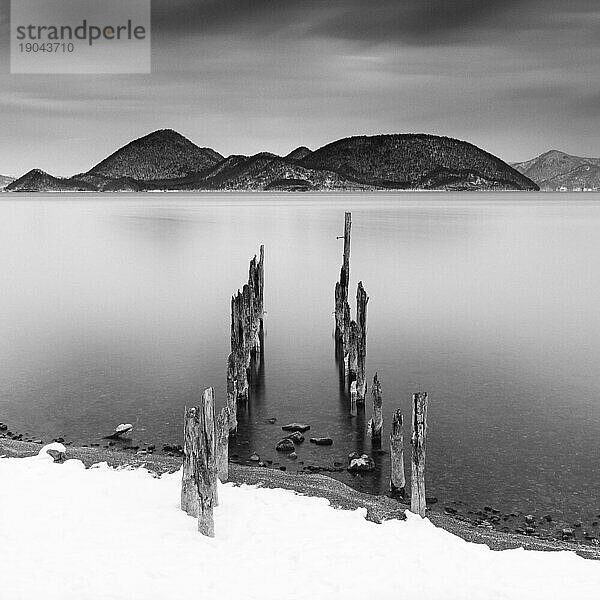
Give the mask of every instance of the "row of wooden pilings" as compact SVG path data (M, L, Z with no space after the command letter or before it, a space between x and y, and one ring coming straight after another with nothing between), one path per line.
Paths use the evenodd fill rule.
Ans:
M343 256L340 277L335 287L335 333L336 349L350 397L350 414L357 415L357 405L364 405L366 393L367 324L367 306L369 299L364 289L362 281L358 283L356 299L356 320L351 320L351 313L349 301L350 257L352 218L351 212L345 212ZM425 517L426 507L425 484L425 467L428 393L415 393L412 400L411 511ZM393 494L404 498L406 483L404 465L404 442L403 427L404 419L401 410L395 410L390 435L390 452L391 462L390 489ZM382 388L376 372L372 387L373 415L367 428L374 448L380 449L383 429L383 399Z
M260 246L259 259L255 256L250 263L248 282L231 299L231 349L227 363L227 404L215 418L215 395L212 387L204 391L200 406L185 409L184 422L184 454L181 496L181 508L188 514L197 518L199 532L212 538L215 534L214 527L213 507L218 505L217 479L225 483L228 479L228 448L229 436L237 430L237 405L248 401L249 387L248 374L255 361L260 358L264 329L264 246Z
M184 456L181 501L181 509L198 519L198 531L208 536L214 536L213 507L218 504L217 478L223 482L228 481L228 443L230 434L234 434L237 428L237 405L248 401L249 389L248 373L261 354L264 326L264 246L260 246L259 259L255 256L250 263L248 283L231 299L231 350L227 363L227 404L215 418L214 390L210 387L204 391L201 406L186 408L184 422ZM367 305L369 300L361 281L358 285L356 321L351 319L348 293L350 265L351 213L345 213L343 262L339 279L335 288L335 333L336 347L350 395L351 413L356 414L357 404L364 406L367 389L366 376L367 336ZM415 393L412 401L411 511L424 517L426 509L425 482L425 467L428 393ZM390 438L391 463L390 488L392 493L403 497L405 490L403 415L399 409L394 412ZM374 447L380 448L383 429L383 394L377 372L372 385L373 415L368 428Z

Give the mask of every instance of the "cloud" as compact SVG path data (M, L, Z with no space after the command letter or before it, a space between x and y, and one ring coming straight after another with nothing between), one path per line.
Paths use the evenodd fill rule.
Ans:
M506 33L512 37L516 32L553 29L568 26L568 15L591 13L598 10L596 0L519 0L390 0L297 0L290 2L279 0L153 0L153 23L158 36L193 31L207 35L230 34L252 37L277 34L282 31L292 34L292 38L323 36L367 43L392 42L431 45L474 42L485 43L491 34L495 39Z

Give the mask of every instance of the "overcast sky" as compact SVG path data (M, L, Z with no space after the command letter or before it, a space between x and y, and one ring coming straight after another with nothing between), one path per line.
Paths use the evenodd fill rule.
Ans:
M600 156L600 4L599 0L235 0L153 0L152 75L87 76L9 75L9 1L0 0L0 28L2 56L0 63L0 174L19 175L36 166L59 176L84 171L128 141L159 128L174 128L201 146L209 146L224 154L269 151L285 154L300 144L314 148L349 135L401 132L426 132L466 139L506 160L525 160L554 147L578 155Z

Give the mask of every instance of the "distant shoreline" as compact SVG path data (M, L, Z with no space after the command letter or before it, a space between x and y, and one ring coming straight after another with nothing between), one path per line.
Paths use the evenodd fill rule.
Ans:
M377 496L359 492L324 474L290 473L271 468L251 467L230 462L230 482L239 485L243 484L286 489L305 495L325 498L335 507L347 510L367 508L367 518L375 522L392 519L402 519L407 506L387 496ZM428 516L432 523L469 542L486 544L493 550L505 550L523 547L527 550L550 551L572 551L587 559L600 560L600 547L577 542L540 539L514 533L507 533L478 527L437 511L433 509ZM158 453L141 455L115 449L109 449L67 446L67 458L81 460L87 467L100 462L106 462L113 468L145 468L158 475L179 470L182 459ZM21 458L36 455L41 448L40 444L0 438L0 458Z
M556 196L574 194L580 195L591 194L600 194L600 190L559 191L555 190L483 190L479 189L467 190L400 189L363 191L359 190L321 190L299 191L273 190L226 190L222 189L206 190L207 189L189 191L169 190L119 191L13 191L1 189L0 193L12 196L87 196L110 197L121 196L126 197L164 195L182 196L205 195L248 195L261 196L265 195L282 196L316 196L320 195L337 196L407 195L412 194L425 195L429 194L442 195L450 195L463 194L468 196L483 195L524 195L529 196L543 194Z

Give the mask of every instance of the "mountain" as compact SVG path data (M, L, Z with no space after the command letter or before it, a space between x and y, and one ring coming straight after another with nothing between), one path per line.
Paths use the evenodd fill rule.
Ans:
M289 160L300 161L308 157L312 152L310 149L304 146L300 146L284 157Z
M97 191L94 186L82 181L73 178L69 179L56 178L38 169L33 169L21 177L15 180L6 187L6 191L15 192L62 192L85 191Z
M161 179L175 179L210 168L224 158L220 154L209 148L200 148L179 133L169 129L156 131L133 141L118 150L87 172L76 177L97 185L101 179L113 179L129 178L139 181L145 181Z
M365 191L399 189L468 190L537 190L537 186L530 180L496 157L468 143L454 139L423 134L405 134L353 137L334 142L314 151L302 146L297 148L285 157L266 152L252 156L234 155L225 158L210 148L200 148L173 130L159 130L127 144L87 172L68 179L58 179L38 170L32 171L8 186L8 191L62 191L89 190L114 192L227 190L244 191Z
M355 191L376 189L372 186L358 183L330 171L303 167L295 161L268 153L260 153L250 157L236 155L228 157L210 169L190 177L173 180L146 182L146 189L191 191L196 190L263 191L323 191L346 190Z
M337 141L320 148L301 161L302 165L311 168L328 169L355 181L389 189L459 189L534 190L538 189L534 183L498 158L469 143L451 138L422 134L395 134L387 135L352 137Z
M556 150L552 150L525 162L512 163L513 167L537 183L542 190L561 191L600 190L600 158L587 158L575 156Z
M2 190L10 184L15 179L12 177L4 176L0 175L0 191Z

